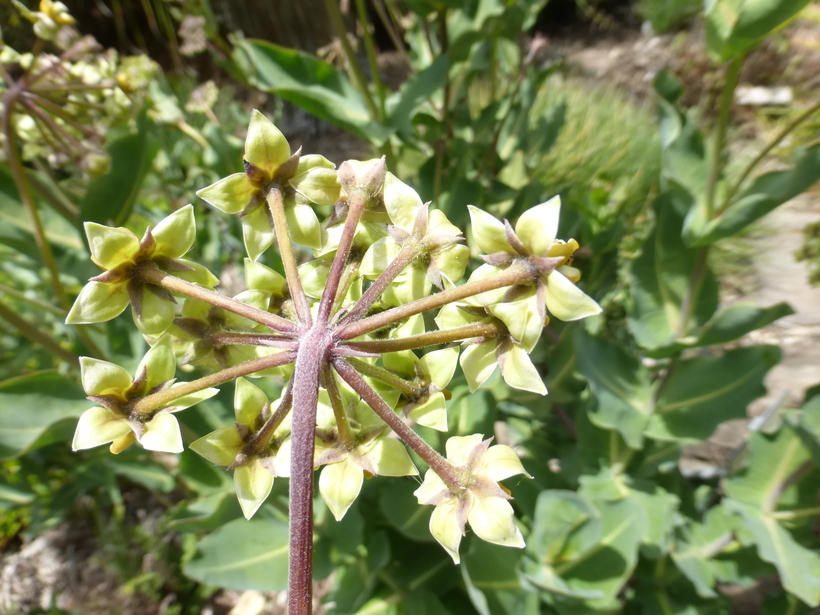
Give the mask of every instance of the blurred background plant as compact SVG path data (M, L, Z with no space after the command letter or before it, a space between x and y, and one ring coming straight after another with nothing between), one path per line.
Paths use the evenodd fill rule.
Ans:
M254 2L73 2L71 14L58 3L1 5L4 45L0 53L4 159L0 168L0 402L0 531L5 563L39 535L84 519L97 556L145 612L192 613L215 606L226 590L283 590L287 488L281 480L253 522L243 520L228 476L190 452L172 458L131 451L118 457L94 451L71 455L67 443L86 402L75 369L78 355L91 355L134 367L148 345L122 318L104 326L65 327L65 310L93 270L80 228L88 220L139 230L192 200L195 191L241 168L242 137L250 108L263 107L333 160L384 154L391 169L463 227L470 203L513 221L524 208L560 192L564 205L561 234L578 238L585 289L601 302L606 314L588 325L554 326L532 354L551 393L546 399L511 390L497 377L486 392L469 395L462 375L450 387L451 436L480 432L516 446L536 480L512 486L528 548L521 554L467 538L461 568L453 567L428 534L428 512L415 507L414 483L366 481L361 500L339 524L321 504L317 509L317 577L328 613L727 613L734 593L751 588L765 594L759 613L808 613L820 600L820 559L816 537L820 400L813 388L798 409L771 403L736 450L696 473L680 461L686 447L706 441L722 422L746 416L747 405L764 394L763 377L780 357L777 348L752 345L747 334L791 312L787 305L718 304L731 242L760 216L815 184L819 172L816 105L817 83L807 82L788 112L759 114L766 144L725 158L742 118L730 105L743 60L768 32L766 47L788 46L782 28L806 2L766 2L763 27L748 35L748 17L722 1L706 16L697 2L642 0L629 6L630 20L651 22L653 32L704 27L708 44L676 61L686 87L664 72L654 79L654 91L640 99L575 73L540 32L553 3L520 0L469 2L433 0L273 3L260 12ZM198 205L196 259L221 274L223 288L242 290L236 264L242 245L240 224ZM231 422L231 389L182 416L185 442ZM607 2L564 3L606 32L620 16ZM1 578L0 607L14 613L50 605L24 601L19 579ZM815 225L808 229L801 257L819 263ZM270 399L278 397L282 382L262 383ZM78 613L108 612L85 605L68 607ZM760 175L759 162L785 170ZM800 18L816 19L816 7L808 6ZM433 443L437 434L418 428Z

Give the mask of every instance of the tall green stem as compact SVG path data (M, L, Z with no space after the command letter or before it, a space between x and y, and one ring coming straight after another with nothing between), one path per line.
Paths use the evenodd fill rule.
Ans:
M745 56L738 56L729 64L721 96L718 123L713 137L710 166L707 180L705 205L707 219L712 220L714 212L714 205L716 188L723 168L723 155L726 133L730 116L734 93L739 80L740 72Z

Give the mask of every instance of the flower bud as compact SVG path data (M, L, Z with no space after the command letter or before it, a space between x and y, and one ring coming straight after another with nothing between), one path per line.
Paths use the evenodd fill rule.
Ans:
M110 156L107 152L100 150L92 150L85 155L81 160L80 165L83 171L92 177L98 177L106 174L110 171L111 165L111 160Z

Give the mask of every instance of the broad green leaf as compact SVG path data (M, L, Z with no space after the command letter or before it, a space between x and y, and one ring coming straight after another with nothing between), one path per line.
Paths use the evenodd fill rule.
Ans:
M691 521L678 528L671 555L674 562L687 578L692 582L698 595L704 598L713 598L718 595L713 589L716 582L716 578L711 559L731 541L736 522L722 507L713 507L705 514L702 522Z
M412 138L412 121L418 107L428 99L445 84L449 68L449 58L446 53L441 55L429 66L409 78L395 95L388 100L388 105L391 109L387 123L397 129L406 140Z
M638 551L646 525L646 518L643 508L635 499L626 498L616 502L594 501L601 519L601 538L590 550L576 560L555 565L555 571L573 592L601 592L601 597L582 600L567 596L553 595L555 609L564 615L579 615L610 611L616 611L619 607L618 595L632 574L638 559Z
M767 173L756 178L748 188L741 193L727 209L717 216L715 220L706 225L702 233L696 239L693 245L707 245L720 239L734 235L750 224L801 193L807 190L820 179L820 144L805 150L798 155L792 168L786 170Z
M115 457L107 457L104 463L118 475L152 490L167 493L174 489L176 481L166 468L154 463L143 461L130 461L119 459Z
M615 343L602 339L579 334L576 340L576 348L578 355L578 368L587 379L595 399L594 409L589 412L589 418L596 425L603 428L617 430L623 437L629 446L636 449L642 447L643 433L650 420L650 400L652 392L648 373L638 360L629 356Z
M239 590L255 590L265 592L283 591L287 588L288 566L288 528L285 522L269 518L257 518L252 520L238 519L225 525L203 539L198 543L196 556L184 566L185 574L202 583Z
M642 540L641 553L647 557L657 559L664 556L668 553L671 543L671 535L678 521L677 514L680 504L680 499L677 495L670 493L651 481L647 480L635 480L630 483L630 496L639 502L643 508L646 515L647 522Z
M507 548L487 543L481 540L472 540L460 568L470 597L474 607L481 613L487 615L536 615L540 614L538 594L523 590L517 574L517 569L523 553L519 550Z
M594 547L601 539L600 515L594 505L582 495L571 491L547 490L538 495L532 530L527 539L526 553L542 565L551 565L574 560L581 557Z
M385 483L380 492L379 503L381 511L394 528L412 540L423 542L434 542L429 530L429 521L432 511L432 507L419 505L417 499L413 494L418 484L408 481L390 480Z
M698 260L697 251L685 246L682 237L683 217L690 204L688 197L679 191L667 192L656 199L654 206L656 221L654 228L644 243L641 256L632 262L628 269L630 288L633 304L627 315L627 324L639 345L649 350L660 348L676 340L682 332L690 326L703 324L710 319L717 307L717 284L712 273L707 271L690 321L682 323L681 306L688 290L691 277Z
M41 258L35 242L33 225L22 203L14 180L5 168L0 167L0 243L7 245L39 262ZM82 235L79 229L68 221L47 208L38 207L47 238L52 247L60 249L84 250Z
M726 61L749 51L755 47L769 34L787 23L809 4L810 0L712 0L706 3L706 38L708 51L718 61Z
M820 467L820 396L814 396L809 398L799 412L796 412L787 417L789 423L801 439L806 447L810 450L814 458L816 466Z
M346 565L337 567L333 589L327 598L334 602L339 613L354 613L370 598L378 579L376 572L387 566L390 558L389 542L384 531L376 531L370 538L360 551L358 557Z
M817 550L810 550L797 543L789 531L774 519L752 505L742 503L732 499L726 499L721 503L727 510L742 517L744 527L751 533L757 546L758 552L762 559L773 564L777 569L784 588L810 606L820 605L820 555Z
M105 175L99 177L92 181L80 205L80 220L90 221L117 226L124 224L128 217L144 180L159 149L157 142L151 135L152 124L144 112L138 119L136 133L121 129L109 138L106 148L111 158L111 170Z
M705 325L697 339L696 346L707 346L727 343L739 339L748 333L763 327L779 319L794 313L793 309L786 303L780 303L767 308L762 308L750 303L745 302L733 305L719 312Z
M376 144L384 143L390 132L379 124L372 121L362 96L342 73L331 64L299 51L275 45L262 40L246 39L236 45L233 58L242 68L250 83L262 90L276 95L300 107L319 118Z
M783 425L774 436L755 431L749 438L749 463L745 468L725 481L724 489L727 496L739 502L757 507L768 512L775 510L778 501L783 495L785 490L791 485L794 473L805 464L811 463L811 453L797 434L789 425Z
M722 421L746 417L746 408L755 399L766 394L763 379L770 368L780 360L780 350L773 346L759 346L732 350L719 357L704 356L682 361L671 374L662 390L655 409L647 428L645 436L661 440L694 441L707 439Z
M69 441L76 425L76 420L91 404L81 386L75 381L52 372L43 372L7 380L0 384L0 461L16 457L30 449L61 440Z

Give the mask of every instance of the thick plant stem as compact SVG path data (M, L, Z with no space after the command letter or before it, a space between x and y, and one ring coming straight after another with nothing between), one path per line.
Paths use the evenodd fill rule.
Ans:
M439 308L443 306L469 297L500 288L529 282L539 275L537 271L524 260L519 260L495 275L463 284L395 308L390 309L342 327L333 336L338 340L348 340L431 309Z
M400 251L380 275L367 289L359 300L341 320L340 325L357 320L380 298L387 287L419 254L421 246L415 239L409 239L402 247Z
M364 352L381 353L387 353L455 342L480 337L489 337L497 335L502 331L495 323L477 323L456 328L434 331L396 339L378 340L371 340L355 342L346 342L343 346Z
M420 456L453 492L458 492L464 489L461 472L436 451L411 429L393 409L359 374L345 359L335 358L332 365L340 375L362 398L368 405L398 436Z
M267 194L267 202L272 216L275 234L286 275L287 282L297 315L301 323L305 326L310 326L312 319L307 299L302 286L297 263L294 255L284 208L283 194L281 188L278 184L273 184Z
M60 346L52 337L38 329L36 326L19 316L12 310L2 303L0 303L0 319L5 320L16 329L25 337L31 341L41 346L53 355L68 363L73 369L79 369L79 358L71 352Z
M340 281L349 256L358 223L367 204L367 200L362 193L357 193L350 201L344 227L329 273L328 278L319 305L317 319L319 323L326 324L328 320L334 303L338 295Z
M138 416L149 416L155 411L167 406L177 399L208 388L220 385L240 377L270 368L281 366L291 363L296 359L296 353L286 351L245 362L198 379L180 384L148 395L134 401L128 410Z
M289 320L251 306L171 275L159 269L150 262L146 262L135 267L134 275L137 280L156 285L178 293L186 295L227 310L266 326L284 335L294 335L297 331L297 325Z
M330 342L327 330L317 324L305 333L297 358L293 382L293 403L289 517L290 521L288 603L288 615L310 615L312 610L313 530L313 462L318 390L322 367L326 362Z

